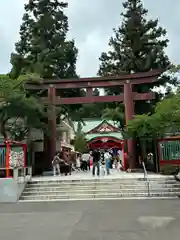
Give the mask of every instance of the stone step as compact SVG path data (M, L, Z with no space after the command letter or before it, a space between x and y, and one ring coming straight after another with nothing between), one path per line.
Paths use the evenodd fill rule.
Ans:
M90 183L95 183L99 182L104 183L109 182L113 183L112 182L131 182L133 183L146 181L144 179L144 178L135 179L129 178L101 178L95 179L91 178L93 179L86 179L72 180L68 179L62 180L63 179L40 180L35 181L35 180L32 181L28 184L35 184L58 183L72 183L74 184L81 183L85 184ZM178 182L173 178L168 179L160 178L156 179L148 178L149 181L154 182L170 182L168 183L174 182Z
M99 198L103 199L104 198L112 198L131 197L178 197L178 193L170 193L162 192L160 193L154 193L149 196L148 195L147 193L111 193L103 194L99 193L95 194L91 194L85 193L87 194L81 193L83 194L77 194L57 195L53 194L49 195L41 195L23 196L19 199L21 200L50 200L65 199L63 200L70 199L80 199L95 198L99 199Z
M150 197L146 196L137 196L139 197L133 196L134 197L130 196L132 197L119 197L113 198L109 197L97 198L83 198L69 199L71 198L65 199L33 199L27 199L19 200L20 203L37 202L59 202L76 201L83 201L104 200L102 201L107 200L150 200L148 199L155 200L165 200L170 199L168 200L177 199L179 198L176 196L157 196L159 197L153 196Z
M29 185L42 184L40 185L47 184L75 184L73 185L79 184L83 184L85 185L101 183L102 184L111 183L123 183L136 184L146 182L146 180L123 180L119 179L117 182L117 180L113 181L108 179L104 180L101 179L97 180L93 180L93 179L90 181L86 181L82 180L76 181L47 181L29 182ZM149 179L148 180L149 182L156 183L169 183L167 184L173 183L177 183L177 181L172 179L173 180L161 180L157 181Z
M101 181L103 182L104 181L110 181L112 182L117 181L115 182L122 181L141 181L145 179L143 178L115 178L111 177L111 175L108 177L97 177L93 178L93 177L88 178L84 178L74 179L64 178L62 179L61 177L57 178L56 177L52 178L54 177L47 179L49 178L43 179L45 178L39 179L32 179L31 181L32 183L45 182L79 182L83 181L84 182Z
M125 190L121 191L120 189L113 189L109 190L105 189L97 190L72 190L74 189L68 191L60 191L62 190L54 191L25 191L23 192L23 196L26 195L33 195L31 194L38 195L42 195L40 194L44 195L55 194L55 195L59 194L63 194L67 195L72 194L78 194L85 193L92 194L101 193L105 194L110 193L117 193L121 192L123 193L130 192L128 193L139 192L147 192L147 189L137 190L133 189Z
M105 190L106 191L110 191L114 189L118 191L124 191L128 190L129 191L134 190L138 191L139 190L143 190L147 189L148 186L147 185L141 186L138 187L138 186L135 187L131 185L127 186L94 186L89 187L85 186L77 187L73 186L68 188L63 188L59 186L53 187L31 187L25 188L24 192L42 192L65 191L72 191L70 190L77 191L88 191L92 190L101 191ZM164 187L155 185L157 186L148 185L151 190L158 190L160 191L164 189L166 190L170 189L174 190L173 189L177 190L180 189L180 187L178 186L168 186Z
M146 189L125 189L123 191L119 189L113 189L109 190L105 189L97 190L72 190L74 189L67 191L60 191L62 190L54 191L24 191L22 195L22 196L35 195L49 195L53 194L58 195L58 194L63 195L80 194L84 193L93 194L101 193L102 194L106 194L104 195L111 193L123 193L121 194L128 193L145 193L148 191L146 187ZM163 192L168 193L174 193L172 192L179 193L180 195L180 189L150 189L150 193L159 193Z
M34 184L36 185L28 184L26 187L26 189L44 189L42 190L54 189L58 188L68 190L72 188L81 189L90 189L95 188L99 189L104 188L118 188L122 189L133 188L142 188L147 187L148 183L146 182L144 182L140 184L109 184L111 183L105 184L101 184L99 183L87 185L81 184L73 185L75 184L42 184L44 185ZM180 183L179 185L177 182L173 184L161 184L151 183L150 181L149 185L150 187L154 188L176 188L180 187Z
M31 185L58 185L56 184L65 185L85 185L102 184L131 184L135 185L144 183L145 182L147 181L143 180L120 180L112 181L108 179L104 180L100 179L102 180L86 181L83 180L81 181L47 181L29 182L28 184ZM167 180L169 181L163 180L156 181L154 180L148 180L150 183L155 184L174 184L178 182L175 180Z
M99 178L95 178L74 180L72 179L59 179L55 178L34 180L28 183L21 197L20 196L20 201L57 201L80 200L87 200L110 199L135 199L146 198L150 199L154 198L159 199L174 198L178 198L180 195L180 184L173 177L151 178L148 179L148 182L143 179L145 178L135 178L137 179L129 178ZM148 186L150 193L148 197Z
M126 188L130 187L135 188L147 186L147 183L143 183L145 184L137 185L127 185L123 184L125 185L119 184L100 184L84 185L65 185L67 186L63 185L38 185L28 186L25 188L30 188L28 189L35 188L45 188L43 189L50 188L55 188L60 187L62 189L66 189L68 190L70 188L75 188L79 189L84 188L90 189L88 188L103 188L105 187L110 188L114 187L119 188Z
M32 182L32 183L30 182L27 184L32 185L55 185L59 184L64 185L84 185L101 184L127 184L125 183L130 184L135 184L133 185L140 184L146 182L146 181L142 180L144 181L111 181L105 180L107 181L103 181L99 180L101 181L87 181L89 182L81 181L55 181L47 182L49 181L39 182Z

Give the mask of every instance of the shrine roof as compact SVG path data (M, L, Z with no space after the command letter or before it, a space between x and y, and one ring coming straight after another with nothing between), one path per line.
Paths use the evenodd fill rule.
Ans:
M87 133L91 131L99 126L105 122L115 128L118 128L117 124L116 124L112 121L108 121L100 119L86 119L82 121L85 123L83 124L82 125L82 131L83 133ZM74 124L75 132L77 130L78 122L74 122Z
M86 136L86 140L89 141L93 140L93 139L98 137L99 139L99 137L106 138L110 137L115 138L119 140L123 140L123 137L121 132L112 132L106 133L108 132L104 132L102 133L97 133L87 134Z

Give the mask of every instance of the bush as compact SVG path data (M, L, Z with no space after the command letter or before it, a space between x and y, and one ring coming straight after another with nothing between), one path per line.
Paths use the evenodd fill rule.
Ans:
M167 165L162 165L164 166L160 167L160 173L164 175L177 175L178 174L180 170L180 166L178 165L173 165L165 164Z

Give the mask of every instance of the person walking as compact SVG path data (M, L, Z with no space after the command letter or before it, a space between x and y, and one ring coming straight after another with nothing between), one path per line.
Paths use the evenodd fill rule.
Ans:
M100 176L100 162L99 164L100 160L100 151L98 150L94 150L92 153L93 160L93 164L92 175L95 176L95 171L97 167L97 176Z
M76 170L79 171L80 171L81 163L81 156L78 152L76 159Z
M52 163L53 169L53 175L56 176L56 171L60 177L60 162L61 160L59 156L59 152L58 155L57 153L53 159Z
M83 153L82 156L82 163L81 167L83 171L87 171L90 170L90 162L91 154L89 153Z
M111 174L110 173L110 167L111 161L111 157L110 153L106 150L105 149L104 157L106 169L107 175Z

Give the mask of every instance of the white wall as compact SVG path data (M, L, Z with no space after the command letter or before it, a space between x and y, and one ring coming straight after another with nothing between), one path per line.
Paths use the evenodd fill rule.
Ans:
M23 191L25 187L25 183L17 183L14 179L8 178L2 178L4 179L0 179L0 202L8 203L17 202Z

